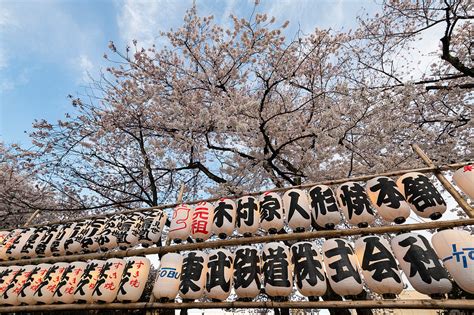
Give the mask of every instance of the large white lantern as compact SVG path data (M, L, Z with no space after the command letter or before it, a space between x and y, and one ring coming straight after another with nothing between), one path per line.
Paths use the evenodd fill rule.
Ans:
M212 232L218 236L219 238L224 239L228 236L232 235L235 226L236 216L236 206L235 202L231 199L227 198L221 198L216 202L214 210L214 215L212 228Z
M251 300L259 294L261 289L261 260L259 252L256 248L249 246L242 246L237 249L235 253L234 268L234 290L239 299Z
M372 292L373 292L394 298L393 295L400 294L404 286L397 263L391 252L391 248L387 240L381 237L373 235L358 238L355 243L355 252L359 262L366 283Z
M315 297L324 295L327 289L325 273L323 267L322 257L318 253L318 249L314 243L310 242L298 242L291 246L292 261L294 268L295 281L299 292L303 295L309 297Z
M33 228L30 228L26 229L22 232L20 237L19 237L15 240L13 245L8 249L7 254L9 259L12 259L17 260L22 258L22 252L21 252L23 248L31 237L33 236L35 229Z
M176 243L180 243L180 242L185 240L191 235L192 219L192 210L190 206L186 204L182 204L175 207L173 212L173 216L171 221L169 230L168 237Z
M211 235L211 231L213 222L214 212L214 208L211 203L205 202L199 202L194 208L192 215L192 231L191 235L197 242L201 242L207 240Z
M19 268L15 275L3 292L0 295L0 304L15 305L20 305L20 301L18 300L18 296L21 290L26 282L29 278L32 272L36 266L32 265L27 265L19 267L13 266L8 268Z
M284 217L283 202L281 198L277 193L271 192L266 192L259 196L260 210L260 227L265 231L271 234L275 234L279 231L284 228Z
M52 265L50 264L40 264L36 266L31 272L28 278L21 289L18 295L18 300L20 303L24 303L29 305L33 305L37 303L34 297L34 295L37 290L41 285L46 274Z
M398 224L405 222L406 218L408 218L410 214L410 206L406 201L403 195L399 190L395 182L391 179L385 176L381 176L368 180L366 186L366 192L372 204L383 219L389 222L394 222Z
M36 252L35 250L40 242L44 235L50 231L49 227L37 227L39 228L32 229L31 234L28 239L21 248L20 255L22 259L32 258L36 256Z
M15 305L19 304L17 301L18 292L15 295L11 289L16 286L19 277L26 269L26 265L25 267L13 266L9 266L7 267L2 267L0 274L0 304L4 304Z
M265 293L271 297L286 297L291 294L293 286L293 281L291 266L291 257L289 248L283 242L273 242L264 244L262 254L264 283Z
M335 293L341 296L350 296L360 294L363 290L363 286L361 277L359 273L359 267L357 263L357 259L350 244L343 239L333 238L325 241L322 247L325 269L331 287Z
M61 231L62 227L62 225L58 224L50 227L47 233L45 233L43 237L39 243L36 248L36 255L39 257L49 257L53 254L51 250L51 247L54 241Z
M118 236L120 223L123 219L123 214L116 214L106 219L104 227L97 237L97 241L101 250L106 251L111 250L118 247Z
M8 260L11 255L12 248L15 244L16 241L21 237L23 232L28 230L29 229L25 229L19 228L21 229L15 229L10 232L6 237L5 235L4 241L1 247L0 248L0 260Z
M64 245L65 240L69 238L69 237L73 231L75 223L65 223L60 225L60 227L58 232L55 237L55 239L51 242L48 250L51 254L53 256L62 256L66 254L65 247L60 245Z
M338 187L337 192L337 199L343 211L347 221L352 224L362 228L367 226L375 221L374 213L370 206L370 204L364 188L359 184L355 182L346 182Z
M141 228L143 224L143 215L139 212L132 212L134 213L123 214L121 217L122 219L119 224L117 238L117 242L120 248L120 249L124 250L131 247L136 246L139 242L139 237Z
M85 270L86 270L88 264L85 262L81 262L77 261L69 264L67 268L64 272L59 282L53 295L53 301L56 303L60 303L69 304L75 302L74 293L75 291Z
M207 270L208 255L202 251L192 251L187 254L183 260L181 280L179 288L179 293L180 297L184 300L193 300L201 298L203 295L205 290Z
M260 221L259 206L259 202L255 197L251 196L245 196L237 199L237 220L236 224L237 228L237 232L246 236L250 236L258 231Z
M436 253L457 284L464 290L474 295L474 236L465 230L445 229L433 235L432 240L433 247Z
M396 183L399 189L402 193L413 211L419 216L423 218L429 218L433 220L439 219L446 210L446 204L440 193L427 177L421 173L413 172L402 175L398 178Z
M103 229L105 225L107 218L103 217L97 218L92 220L92 221L88 226L85 233L83 238L81 240L81 251L85 253L93 252L99 250L98 236Z
M178 293L180 284L181 274L183 261L183 257L179 254L175 253L167 253L161 258L160 267L159 271L156 278L153 289L153 294L156 299L163 302L170 301L174 301Z
M147 247L151 245L156 245L160 242L163 229L167 220L167 214L162 210L151 210L143 212L143 223L140 230L138 242L144 247Z
M467 165L459 169L454 173L453 178L454 181L457 186L472 200L474 199L474 165Z
M37 303L47 304L51 304L54 302L53 297L55 291L57 287L64 272L66 271L69 264L67 263L60 262L52 265L45 275L44 274L43 280L39 287L36 290L33 297Z
M74 300L78 302L87 303L92 303L93 301L92 295L100 274L103 266L105 265L105 261L101 260L92 260L87 264L85 269L78 283L74 292Z
M392 248L401 268L414 288L421 293L431 295L444 294L450 292L452 286L447 273L441 264L433 249L426 238L420 234L412 233L403 233L393 238L391 242Z
M312 217L313 227L315 228L318 226L328 229L334 229L336 225L340 223L341 219L341 215L337 205L336 198L333 191L329 186L323 185L316 185L309 190L309 196L312 209Z
M150 259L143 257L134 256L126 258L126 264L120 284L119 289L117 296L117 300L121 302L137 302L142 294L146 284L150 270Z
M286 217L289 227L296 232L301 232L307 229L311 226L311 211L308 199L306 194L303 190L297 189L290 189L284 193L283 198L282 197Z
M73 230L71 231L69 236L62 241L58 247L63 248L67 255L80 253L81 248L81 241L87 231L88 227L92 222L91 220L83 220L78 222L73 226Z
M114 301L117 295L122 277L125 267L126 262L122 259L112 258L107 260L103 266L99 275L92 294L92 301L97 302L110 303Z
M210 251L208 255L206 291L206 296L211 299L217 301L224 301L229 295L232 287L233 277L232 278L233 270L233 262L234 256L228 249L216 249Z

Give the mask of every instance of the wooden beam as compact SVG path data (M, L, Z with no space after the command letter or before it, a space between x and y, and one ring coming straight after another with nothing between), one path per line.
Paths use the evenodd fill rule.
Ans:
M474 218L474 210L469 204L459 193L449 181L442 173L441 171L418 145L412 144L413 149L428 166L436 168L433 173L444 187L452 196L459 205L462 208L469 218Z
M112 251L101 253L94 253L52 257L4 261L0 262L0 266L11 265L20 265L46 263L81 261L92 259L106 259L116 257L141 256L149 254L163 254L173 252L178 252L211 248L225 247L243 245L250 245L260 243L265 243L279 241L302 240L307 240L319 238L327 238L358 235L380 234L391 233L406 232L439 228L450 228L454 227L474 225L474 219L458 219L460 220L441 221L437 221L421 223L396 225L361 228L354 227L349 229L318 231L313 231L297 233L281 234L260 236L244 237L239 237L231 239L208 241L200 243L191 243L160 247L154 247Z
M224 309L235 308L239 309L258 308L287 308L310 309L325 309L329 308L348 309L368 308L379 309L393 308L398 309L474 309L474 300L434 300L427 299L423 300L372 300L350 301L318 301L314 302L308 301L275 302L269 301L247 302L197 302L175 303L147 303L143 302L133 303L86 304L68 304L46 305L10 306L0 307L0 313L33 312L48 312L53 311L62 312L70 310L111 310L146 309L188 309L192 308L203 309Z
M40 210L36 210L29 218L26 222L23 227L27 227L40 212Z

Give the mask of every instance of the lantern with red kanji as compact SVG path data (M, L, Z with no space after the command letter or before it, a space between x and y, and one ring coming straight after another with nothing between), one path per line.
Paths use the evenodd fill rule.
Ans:
M234 266L234 290L239 299L251 300L257 296L260 292L261 287L262 269L261 260L259 252L257 249L251 246L241 246L235 251Z
M260 210L260 227L265 231L271 234L275 234L279 231L284 228L284 217L283 202L281 198L277 193L271 192L266 192L259 196Z
M134 302L138 301L144 290L148 277L150 270L150 259L143 257L134 256L126 258L126 264L120 284L119 289L117 296L117 300L121 302Z
M333 191L329 186L323 185L316 185L309 190L309 197L312 210L311 215L313 228L317 228L320 227L328 229L334 229L335 226L340 223L341 219L341 215L339 209L337 205L336 197Z
M193 300L201 298L204 294L206 282L207 269L208 255L202 251L191 251L184 257L183 262L181 280L179 288L179 293L180 297L184 300Z
M144 247L157 244L161 241L161 237L163 229L167 220L167 214L162 210L151 210L143 212L143 223L140 229L138 242Z
M410 206L406 201L403 195L399 190L395 182L389 178L384 176L380 176L369 180L366 185L366 192L372 204L383 219L389 222L394 222L398 224L405 222L406 218L408 218L410 214Z
M259 203L256 197L250 196L245 196L237 199L237 220L236 224L237 228L237 232L246 236L250 236L258 231L260 220Z
M321 254L319 254L315 243L304 241L302 242L298 242L291 246L292 261L294 268L294 273L296 285L299 292L303 295L309 297L316 297L324 295L327 289L326 280Z
M125 260L116 258L112 258L107 260L103 266L99 275L92 294L92 301L97 302L110 303L114 301L117 295L124 270L126 265Z
M338 187L336 194L339 205L343 211L346 219L349 223L362 228L367 226L375 221L375 216L364 188L359 184L355 182L346 182Z
M228 249L216 249L210 251L208 255L206 291L206 296L212 300L221 301L225 300L229 295L232 287L233 277L232 278L233 270L233 264L234 256Z
M18 296L18 300L20 303L24 303L29 305L33 305L37 303L34 297L35 292L40 288L44 278L48 271L52 265L50 264L40 264L35 266L30 275L20 291Z
M429 218L433 220L439 219L446 210L446 203L440 193L427 177L421 173L413 172L402 175L398 178L396 182L399 189L402 193L413 211L419 216L423 218Z
M224 239L228 236L232 234L235 226L236 216L236 206L235 202L231 199L227 198L220 198L215 204L214 211L214 215L212 228L212 232L220 237L218 238Z
M173 215L171 221L168 236L168 238L172 239L175 243L179 243L187 239L191 235L192 219L192 210L190 206L186 204L182 204L174 208Z
M453 180L458 187L472 200L474 199L474 165L466 165L455 172L453 176Z
M192 226L191 235L197 242L201 242L207 240L211 235L211 231L213 222L214 212L214 208L211 203L205 202L199 202L194 208L192 212Z
M73 293L75 301L79 302L92 303L93 301L93 292L98 280L102 270L102 267L105 265L106 261L100 260L92 260L87 264L79 281Z
M290 189L284 193L283 198L282 197L286 217L289 227L296 232L301 232L307 229L311 226L311 211L309 203L308 198L305 191L298 189Z
M69 304L75 302L74 293L81 278L88 264L84 262L75 261L69 264L67 268L64 272L59 282L53 295L53 302L58 303Z
M37 230L33 228L30 228L26 229L22 232L20 237L15 240L13 244L9 249L7 252L7 255L9 259L15 259L13 260L21 259L23 255L22 252L23 247L27 244L31 237L35 235L35 230Z
M293 281L291 263L291 255L288 246L281 242L271 242L273 243L268 243L263 246L262 256L263 266L262 268L263 274L265 293L272 298L277 298L286 297L291 294L293 286Z
M12 289L16 287L18 282L19 278L21 278L21 274L27 269L27 266L9 266L1 268L3 269L0 272L0 304L16 305L20 304L17 299L18 293L15 293Z
M41 284L35 292L33 297L37 303L47 304L51 304L54 302L53 297L55 291L57 287L64 272L66 271L69 264L67 263L60 262L52 265L44 276Z
M0 260L8 260L11 255L12 247L15 243L22 235L22 234L29 229L26 229L21 228L19 229L15 229L11 231L8 235L4 237L4 241L1 247L0 248Z
M170 300L173 301L176 297L178 293L180 284L181 275L183 260L183 256L179 254L175 253L166 253L161 259L160 264L160 268L155 281L153 289L153 294L156 299L160 301L165 302Z
M362 292L363 288L362 280L359 272L359 268L356 257L350 244L343 239L333 238L325 241L322 248L326 273L328 279L331 287L335 293L341 296L357 295Z

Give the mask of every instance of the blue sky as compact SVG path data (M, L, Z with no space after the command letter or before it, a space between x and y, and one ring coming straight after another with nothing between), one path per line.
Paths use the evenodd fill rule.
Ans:
M102 56L107 50L108 41L113 40L118 48L122 49L135 38L145 47L155 43L159 45L164 42L157 36L160 30L164 31L181 26L186 9L192 5L192 1L176 0L134 1L86 0L50 1L0 0L0 138L6 143L19 143L27 147L30 143L26 132L30 131L33 120L43 118L53 122L63 117L65 113L72 110L66 95L82 94L90 76L97 78L99 71L108 65ZM355 25L356 15L362 13L364 8L372 12L376 6L372 0L347 0L343 1L317 0L284 0L276 1L261 1L258 11L268 13L282 23L286 20L291 21L287 35L293 36L299 28L307 34L316 28L348 29ZM224 25L229 22L229 14L233 13L239 16L249 17L252 10L254 1L241 1L197 0L198 13L202 15L214 15L216 20Z

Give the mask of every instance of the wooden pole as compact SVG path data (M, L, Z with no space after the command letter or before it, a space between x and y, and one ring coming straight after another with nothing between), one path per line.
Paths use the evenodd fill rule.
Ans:
M227 196L227 198L237 199L240 197L250 195L255 196L267 191L272 192L280 192L295 188L303 189L312 187L316 185L335 185L350 181L365 181L380 176L398 176L410 172L429 173L438 170L448 170L457 169L464 166L469 165L474 163L474 161L468 161L470 162L465 162L443 165L438 167L434 166L430 166L422 168L400 170L368 175L356 176L346 178L332 179L312 183L308 183L301 185L270 189L268 190L256 192L249 192L241 194L241 195ZM180 203L174 203L172 204L168 204L145 208L139 208L120 212L116 212L99 215L85 216L81 218L81 220L98 218L111 216L117 214L125 214L147 210L160 209L167 209L176 207ZM69 219L71 220L66 220L51 222L44 224L40 224L32 225L32 227L36 227L48 225L68 223L77 221L77 219ZM202 202L213 202L222 198L222 196L218 197L186 202L190 205L196 204Z
M157 254L161 255L166 253L213 248L224 247L281 241L302 240L359 235L379 234L405 232L438 228L450 228L454 227L474 225L474 219L457 219L459 220L441 221L437 221L421 223L396 225L361 228L355 228L339 230L311 231L307 232L259 236L245 237L239 237L231 239L210 241L199 243L191 243L160 247L156 247L122 250L110 251L103 253L96 253L82 254L63 256L4 261L0 262L0 266L15 265L19 265L62 262L81 261L92 259L106 259L116 257L141 256L149 254Z
M24 225L24 227L27 227L40 212L40 210L36 210L29 218Z
M417 144L412 144L412 148L429 167L434 167L435 169L433 173L441 183L444 187L452 196L468 216L470 218L474 218L474 210L446 178L441 171L426 154Z
M474 300L465 300L461 299L449 300L436 300L426 299L424 300L373 300L351 301L302 301L280 302L267 301L249 302L194 302L172 303L147 303L143 302L133 303L86 304L68 304L46 305L8 306L0 307L0 313L33 312L45 312L54 311L63 312L69 310L115 310L138 309L188 309L192 308L203 309L224 309L235 308L239 309L258 308L290 308L313 309L324 309L328 308L349 309L371 308L378 309L394 308L399 309L474 309Z

